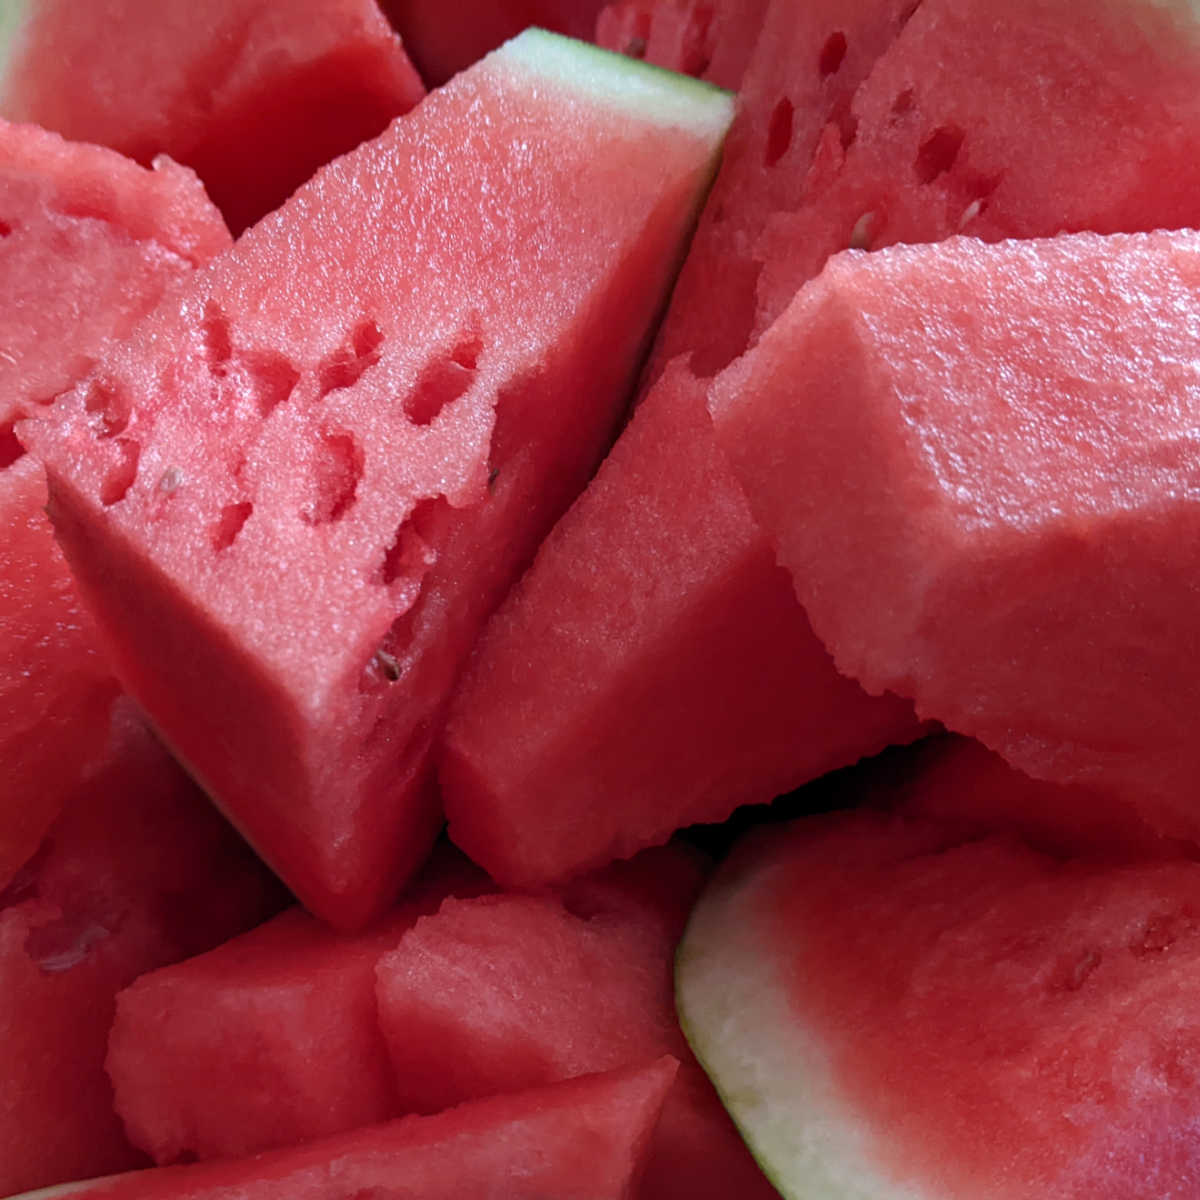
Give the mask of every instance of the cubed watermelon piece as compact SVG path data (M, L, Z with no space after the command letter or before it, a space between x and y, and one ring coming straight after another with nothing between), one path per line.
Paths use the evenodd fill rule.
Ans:
M666 1057L654 1063L483 1100L434 1116L409 1118L250 1158L142 1171L67 1186L52 1194L89 1200L281 1200L552 1200L633 1200L655 1123L677 1065ZM37 1193L13 1200L50 1200L49 1194Z
M489 886L483 874L450 849L438 854L406 892L401 904L362 934L337 934L297 908L203 955L145 974L118 996L107 1061L117 1108L131 1141L160 1164L245 1156L388 1120L412 1110L400 1105L377 1015L375 966L420 916L433 913L448 896L473 896Z
M1200 1168L1196 1115L1200 1094L1200 1030L1194 1014L1200 980L1200 863L1174 861L1113 866L1047 857L1008 837L961 842L937 824L862 813L813 819L752 834L711 882L689 925L678 959L679 1006L686 1032L762 1164L785 1197L808 1200L1044 1200L1048 1197L1130 1200L1193 1195Z
M449 692L479 627L593 468L625 403L652 320L663 302L732 111L726 93L553 35L530 31L462 76L373 143L332 165L160 310L63 402L64 422L22 427L46 458L56 528L123 681L207 788L313 912L346 927L380 913L427 852L440 820L429 763Z
M192 173L166 161L149 171L107 149L67 142L51 132L0 122L0 430L0 753L0 889L33 853L92 756L105 748L109 707L118 690L78 600L44 512L46 489L41 467L16 438L14 422L43 406L87 372L109 339L126 336L137 320L198 265L230 245L228 231Z
M417 68L430 87L438 87L532 25L579 39L591 38L596 16L605 0L456 0L452 5L433 0L380 0L381 6L400 33Z
M595 40L598 45L662 67L705 79L721 87L737 91L756 44L769 0L618 0L605 6L596 17Z
M275 913L282 902L282 890L145 729L127 700L115 705L108 751L69 799L39 852L0 892L0 1195L142 1164L147 1161L126 1141L103 1064L117 992L143 972L206 950Z
M645 852L606 883L605 873L558 896L491 895L471 900L448 900L435 915L421 918L378 963L379 1017L391 1054L402 1105L417 1111L433 1111L467 1100L636 1063L666 1053L682 1060L678 1079L668 1095L639 1198L653 1200L774 1196L685 1046L674 1014L672 958L689 907L705 878L693 855L674 845ZM645 888L656 879L674 881L674 888ZM630 888L640 874L644 884Z
M181 0L7 0L0 80L0 115L55 130L72 139L107 145L148 165L161 152L195 169L236 233L278 206L322 164L380 133L390 120L420 101L425 90L402 45L372 0L206 0L200 5Z
M719 436L763 526L773 532L803 604L841 667L873 689L893 688L956 731L972 734L1033 777L1097 788L1137 809L1159 832L1194 840L1200 833L1195 787L1200 761L1192 714L1200 703L1200 631L1193 602L1200 565L1192 488L1200 405L1200 365L1194 353L1194 327L1200 316L1200 236L1185 233L1101 236L1085 234L991 246L967 237L932 246L847 253L833 260L750 352L715 380L710 397Z
M910 704L894 699L880 702L840 675L807 625L790 586L736 486L714 488L713 480L733 479L712 437L707 415L688 371L673 363L650 403L641 406L588 489L548 536L534 563L482 635L454 703L439 767L452 839L497 879L511 886L559 880L667 839L680 825L724 820L738 804L762 801L917 732Z

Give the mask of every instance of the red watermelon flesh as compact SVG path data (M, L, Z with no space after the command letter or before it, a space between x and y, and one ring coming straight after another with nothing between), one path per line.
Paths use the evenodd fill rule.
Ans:
M410 1110L399 1104L378 1019L375 995L375 964L421 916L435 911L447 896L474 896L488 886L484 876L454 852L436 855L393 911L359 935L336 934L297 908L207 953L144 975L118 996L107 1061L119 1112L131 1141L160 1164L242 1156L310 1140L396 1117Z
M723 820L741 803L761 802L918 732L910 706L891 698L880 701L841 678L811 631L712 436L699 376L743 351L754 316L754 273L745 275L746 245L772 209L800 191L822 128L848 108L853 91L902 23L909 5L785 4L775 0L747 74L725 158L668 312L654 356L691 354L659 378L586 492L543 544L532 567L487 630L454 705L439 771L454 839L498 878L525 884L553 879L663 840L683 824ZM786 114L786 154L779 147L777 110Z
M675 1062L664 1058L654 1063L481 1101L433 1116L409 1118L254 1157L132 1173L68 1187L61 1194L104 1200L258 1200L508 1200L631 1200L664 1095L675 1073Z
M173 0L20 0L0 85L0 112L10 119L36 123L73 139L107 145L147 164L162 152L195 169L236 233L278 206L322 164L380 133L391 119L420 101L424 89L403 48L372 0L207 0L201 5Z
M1188 861L1109 866L1050 858L1005 838L958 844L940 826L863 813L816 819L755 834L735 853L700 901L679 954L679 1008L688 1036L765 1168L785 1195L888 1200L1016 1200L1077 1197L1116 1200L1193 1196L1200 1181L1200 1145L1195 1120L1200 1039L1194 1013L1200 966L1200 865Z
M549 535L532 567L484 632L453 707L439 766L452 838L497 879L512 886L553 881L665 840L682 824L722 821L740 803L759 802L916 732L910 706L897 700L877 701L835 671L827 653L808 628L786 577L753 524L748 507L736 487L712 489L712 480L730 477L689 372L673 363L656 389L654 404L643 404L586 492ZM651 562L657 567L651 584L643 569Z
M680 1075L666 1102L639 1197L643 1200L774 1195L742 1144L712 1090L686 1050L675 1018L671 977L673 953L686 916L681 907L695 897L703 878L694 860L678 847L650 850L626 866L625 887L613 896L612 881L573 886L564 896L493 895L471 900L448 900L435 915L420 919L378 966L380 1016L404 1107L427 1112L466 1100L634 1063L666 1053L681 1059ZM631 873L659 874L677 881L667 906L647 895L640 903L628 887Z
M719 435L764 527L773 530L804 605L841 667L873 688L894 688L957 731L972 734L1034 777L1097 788L1133 807L1160 832L1193 840L1200 830L1194 787L1200 765L1192 715L1200 701L1200 631L1193 616L1197 570L1192 493L1200 383L1192 332L1200 307L1200 239L1187 233L1099 236L1088 234L987 246L971 239L839 257L805 290L750 354L717 378L710 395Z
M730 90L738 89L757 40L769 0L619 0L604 7L596 18L595 40L598 45L662 67L699 77Z
M400 31L408 52L429 87L438 87L511 38L534 26L583 40L591 38L596 18L605 0L454 0L454 4L433 0L379 0L395 28Z
M874 249L894 243L936 241L960 232L985 239L1049 236L1061 231L1127 232L1192 226L1200 214L1200 21L1193 6L1152 0L1106 0L1090 6L1084 22L1072 0L1013 0L999 21L994 7L977 0L925 0L854 97L849 118L856 132L851 143L814 170L804 195L769 219L753 255L762 268L755 333L761 333L832 254L849 246Z
M44 512L46 489L40 466L15 437L14 421L49 402L87 371L109 338L125 337L136 321L199 263L229 246L229 234L192 173L168 162L149 171L107 149L71 143L37 128L0 124L0 389L0 669L0 888L32 854L92 755L104 749L109 707L117 689L81 609Z
M909 816L928 818L955 825L974 836L1007 831L1046 853L1117 860L1196 857L1195 844L1158 836L1135 808L1097 790L1032 779L975 740L946 733L926 740L872 769L873 803L885 804Z
M334 164L166 305L64 402L66 421L28 430L47 460L57 530L123 679L185 761L307 905L334 924L355 927L383 909L427 852L440 819L427 766L447 695L480 625L592 468L619 413L731 112L726 94L548 34L528 33L448 86L378 140ZM112 414L98 429L88 407Z
M37 855L0 892L0 1136L0 1193L4 1194L145 1163L124 1138L103 1064L116 993L145 971L205 950L278 911L281 891L122 701L115 706L108 752L74 792Z

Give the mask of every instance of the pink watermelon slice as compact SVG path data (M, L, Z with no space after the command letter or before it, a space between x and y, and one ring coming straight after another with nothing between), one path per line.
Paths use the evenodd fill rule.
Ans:
M611 434L709 178L732 107L726 93L553 35L530 31L448 86L378 140L334 164L166 305L66 399L66 421L27 430L46 460L57 530L122 679L197 776L314 913L352 927L381 912L428 850L440 820L428 763L448 693L479 628L552 521L580 488Z
M679 1033L673 1005L672 960L689 905L702 886L705 872L693 853L672 845L650 850L616 869L574 884L561 896L498 895L446 901L435 915L421 918L378 963L379 1018L390 1050L402 1104L418 1111L432 1111L467 1100L638 1063L667 1053L681 1060L678 1078L667 1096L638 1200L726 1200L730 1197L769 1197L775 1194L749 1155ZM652 891L645 886L656 877L672 885Z
M92 755L104 750L109 708L117 689L78 601L44 513L46 490L41 467L16 438L14 421L46 404L86 373L109 339L125 336L140 317L199 264L230 245L229 234L192 173L166 161L149 171L107 149L71 143L37 128L0 124L0 377L0 633L0 889L33 853Z
M863 813L810 820L753 834L725 865L699 903L678 956L678 995L684 1029L765 1169L791 1200L1044 1200L1048 1197L1124 1200L1193 1196L1200 1173L1200 1146L1195 1117L1200 1097L1200 1031L1194 1018L1200 980L1200 863L1175 861L1109 866L1050 858L1003 837L961 843L938 825Z
M103 1060L117 992L143 972L202 952L275 913L283 892L146 730L126 700L115 705L107 750L69 799L41 848L0 893L0 1195L137 1165L147 1161L124 1138Z
M598 45L676 71L699 77L730 90L738 90L758 38L769 0L630 0L619 0L602 8L596 19L595 40Z
M0 81L0 113L13 120L39 124L75 140L101 143L148 164L162 152L195 169L236 233L279 205L322 164L381 132L390 120L419 102L425 91L402 46L372 0L207 0L201 5L172 0L15 0L6 6L4 65Z
M662 1099L674 1076L675 1062L664 1058L650 1065L592 1076L466 1105L445 1113L373 1126L299 1147L248 1158L136 1172L67 1186L50 1194L89 1200L260 1200L530 1200L632 1200ZM40 1193L13 1200L49 1200L49 1193Z
M1192 330L1200 305L1200 239L1184 234L1086 235L987 246L971 239L836 258L749 354L715 380L710 396L719 435L763 526L773 531L806 609L842 668L874 689L893 688L957 731L972 734L1036 778L1092 787L1125 801L1161 832L1194 840L1200 831L1195 789L1200 763L1192 715L1200 701L1200 636L1192 601L1199 570L1191 489L1200 387Z
M384 1121L412 1110L400 1103L378 1019L375 995L375 966L420 916L435 912L447 896L472 896L486 889L488 880L455 852L436 854L396 908L360 935L336 934L297 908L203 955L144 975L118 996L107 1061L117 1108L132 1142L148 1152L157 1164L240 1157Z

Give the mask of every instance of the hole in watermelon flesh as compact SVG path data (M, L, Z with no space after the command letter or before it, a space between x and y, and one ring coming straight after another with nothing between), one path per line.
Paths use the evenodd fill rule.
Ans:
M335 522L345 515L355 500L358 484L363 472L363 455L353 436L346 432L326 432L322 434L315 450L312 465L315 487L313 500L301 511L301 517L307 524L320 525Z
M100 497L103 506L109 507L123 500L136 478L140 455L140 446L137 441L127 438L119 438L115 443L119 460L108 472L102 485Z
M336 390L349 387L356 383L368 369L379 362L383 333L373 320L367 320L359 323L352 332L348 347L343 347L327 357L318 367L319 399Z
M463 336L448 358L435 360L426 366L412 392L404 398L402 405L405 415L415 426L428 426L447 406L460 398L470 388L482 345L477 333Z
M113 437L123 432L128 424L132 407L128 399L117 386L94 378L90 383L85 398L85 409L92 417L91 425L97 437L104 439Z
M0 471L12 465L24 456L25 450L15 433L14 426L11 422L0 427Z
M964 130L954 125L946 125L938 128L926 138L919 148L915 164L915 168L918 179L922 184L929 184L948 171L953 167L961 149L965 136Z
M265 418L277 407L289 398L300 378L299 373L286 357L278 353L250 351L239 355L247 374L249 384L255 396L258 410L261 416Z
M0 220L0 238L7 238L13 232L13 228L12 224L4 220Z
M767 167L771 167L778 163L790 146L792 138L794 113L793 106L789 98L785 96L778 101L770 117L764 162Z
M416 504L408 517L399 527L393 540L385 554L378 578L383 585L390 586L402 579L420 579L436 561L437 555L431 544L433 530L440 516L448 507L444 497L440 495L423 499Z
M214 375L223 375L233 353L231 329L228 317L217 303L211 300L206 304L202 326L206 359Z
M837 73L841 67L847 51L847 41L844 33L839 30L830 35L822 48L819 58L819 70L822 78L827 78Z
M224 506L218 520L214 525L210 533L210 542L214 551L219 552L226 550L235 541L253 511L253 505L249 502L240 502Z
M891 111L894 116L899 117L906 115L912 111L915 105L915 93L913 88L906 88L897 95L893 101Z

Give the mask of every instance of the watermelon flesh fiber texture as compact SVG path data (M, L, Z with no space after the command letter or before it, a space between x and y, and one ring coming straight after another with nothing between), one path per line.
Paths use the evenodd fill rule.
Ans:
M802 615L782 591L773 604L791 632L768 633L763 580L775 546L753 516L722 526L723 545L705 575L670 501L677 480L647 484L685 388L702 404L708 378L746 350L832 252L847 246L938 240L963 228L983 238L1049 236L1063 227L1147 229L1194 222L1200 133L1197 27L1191 7L1138 3L1104 4L1077 37L1077 11L1062 0L1022 0L1000 20L980 3L881 4L846 10L774 2L749 69L724 160L655 350L649 376L658 380L590 488L543 546L531 571L492 623L456 699L440 771L458 844L499 877L529 880L611 852L611 828L594 818L590 780L600 774L638 812L652 812L660 828L722 817L706 803L705 785L720 767L753 753L737 714L764 707L761 680L781 675L779 644L796 643ZM806 779L805 767L820 761L820 730L805 738L805 722L838 677L814 645L796 656L791 682L776 692L776 720L763 722L758 777L743 774L737 800L763 800ZM707 612L690 640L681 620L671 644L672 671L701 676L713 654L712 628L738 631L746 652L712 695L705 735L690 742L672 728L673 709L650 684L636 713L630 662L661 663L666 639L656 600L671 612ZM692 494L705 496L712 525L746 501L733 471L721 466L691 480ZM512 829L531 812L567 832L560 850L548 829L538 864L520 860ZM515 739L505 718L550 678L554 698L536 735ZM595 739L597 702L607 681L621 698L610 741ZM621 632L621 656L593 614L628 607L628 595L640 598ZM616 529L623 530L621 571L604 577L591 566ZM702 414L674 425L679 438L709 437L711 461L723 459ZM778 756L772 741L788 708L795 711L795 750ZM557 612L590 573L593 593L568 625ZM640 747L654 741L654 730L665 748L658 775L648 776ZM565 687L557 664L566 652L577 656L576 683ZM1122 139L1136 94L1136 154ZM739 589L727 563L758 563ZM1044 156L1030 147L1029 129L1050 130ZM873 752L878 723L864 722L863 754ZM916 730L897 719L890 736L900 742ZM1013 86L1014 78L1059 81L1042 88ZM585 747L583 773L564 747ZM690 574L686 609L675 589ZM683 354L686 363L668 374L664 365ZM667 761L666 747L683 746L678 761Z
M593 467L617 417L731 115L725 93L544 34L528 33L441 91L383 137L331 166L160 311L59 406L64 419L23 426L46 457L57 531L123 681L216 799L313 912L341 926L359 925L384 908L429 849L439 821L427 759L461 660L487 614Z
M1191 1196L1200 1182L1200 1146L1195 1135L1197 1038L1194 1019L1200 865L1181 861L1116 865L1062 861L1001 837L963 843L937 823L862 813L814 819L751 836L723 868L694 914L678 960L679 1003L685 1030L764 1166L786 1197L988 1200Z
M337 934L297 907L204 955L144 975L118 996L106 1064L114 1088L115 1104L131 1140L160 1165L246 1156L385 1121L414 1110L402 1105L377 1015L375 966L420 916L433 913L448 896L472 896L488 889L487 878L449 847L437 851L394 910L360 934Z
M47 404L86 373L109 339L126 336L137 320L204 261L230 245L229 233L192 173L166 161L149 171L106 149L69 142L37 128L0 123L0 290L5 296L0 323L0 516L5 531L0 595L0 889L32 854L93 756L104 752L110 707L119 689L100 653L45 514L46 486L36 456L27 455L13 428L16 421Z
M674 845L645 851L627 863L572 882L558 895L525 896L512 894L446 901L436 914L420 919L378 963L379 1020L388 1044L403 1106L429 1112L463 1101L645 1061L665 1053L680 1059L679 1075L666 1100L638 1200L692 1200L774 1196L681 1037L673 1006L672 957L691 905L707 874L695 853Z
M1191 331L1200 279L1200 243L1194 233L1096 236L1087 234L989 247L971 240L838 258L802 293L751 354L719 377L710 395L721 440L764 526L772 530L812 619L843 668L873 688L893 687L954 729L974 735L1033 777L1097 789L1131 806L1159 833L1195 841L1197 756L1194 732L1200 637L1193 614L1196 571L1191 493L1200 390Z
M55 130L69 138L108 146L147 164L163 153L195 169L236 233L280 205L324 163L382 132L391 119L413 107L425 93L419 76L373 0L279 0L266 5L249 0L208 0L200 7L176 0L11 0L13 25L0 78L0 115Z
M671 1059L490 1099L432 1116L405 1119L250 1158L144 1171L70 1185L55 1194L102 1200L224 1200L233 1194L246 1200L349 1200L368 1196L380 1200L458 1200L465 1196L502 1200L633 1200L652 1130L677 1066ZM50 1200L45 1193L30 1194L19 1200Z
M104 1060L117 992L145 971L200 953L271 916L282 904L282 890L150 735L126 699L114 705L106 749L68 799L39 852L0 891L0 1153L0 1195L143 1164L147 1161L127 1140L115 1112Z
M453 839L497 878L514 885L545 882L661 841L682 825L724 820L739 803L759 803L919 732L910 704L891 698L879 701L840 677L807 622L713 437L704 403L704 385L685 361L664 370L666 356L719 354L721 365L742 350L754 315L741 286L735 249L747 238L722 218L727 210L752 225L799 187L804 174L791 163L766 166L762 144L783 78L801 77L792 142L815 146L826 119L848 106L853 89L895 32L898 5L863 8L850 26L843 6L772 7L747 75L721 168L656 345L652 374L661 373L592 483L540 548L534 564L486 630L455 701L438 767ZM824 47L835 32L848 44L837 71L819 71Z

